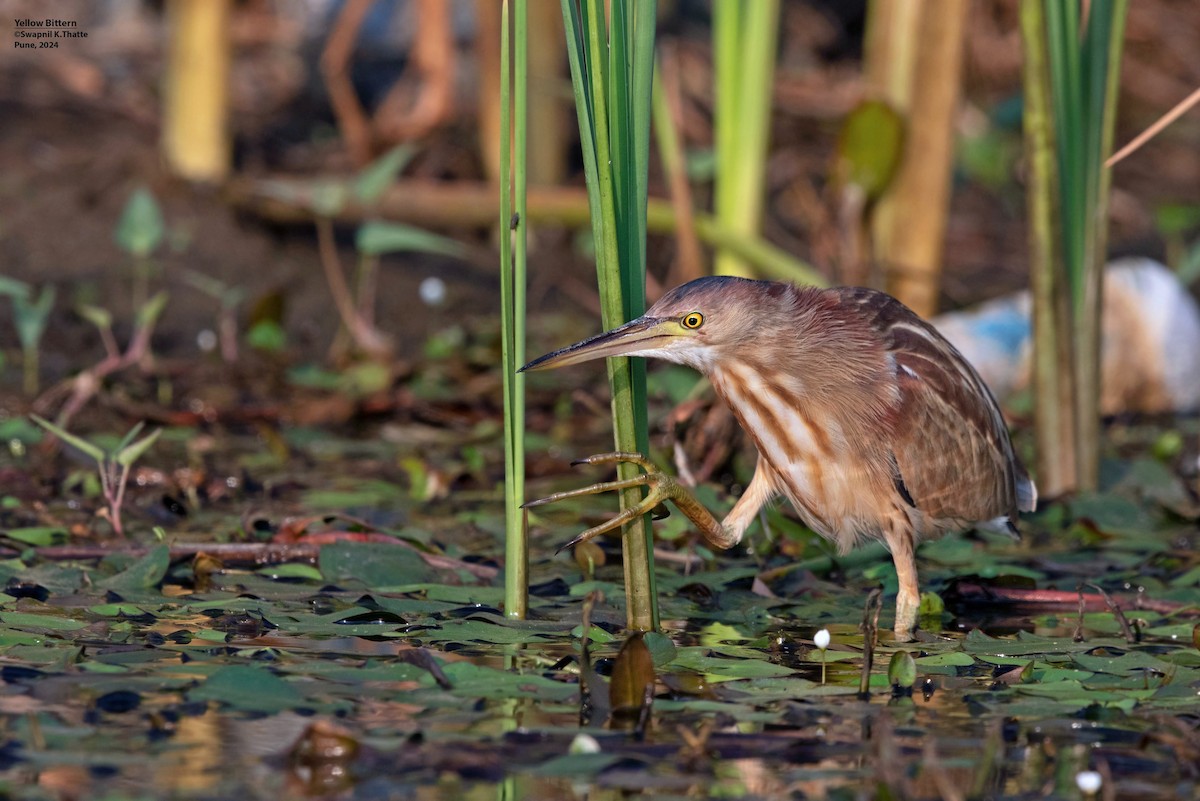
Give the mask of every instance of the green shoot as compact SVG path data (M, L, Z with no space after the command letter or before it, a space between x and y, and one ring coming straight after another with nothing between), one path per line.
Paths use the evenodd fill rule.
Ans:
M31 415L33 421L69 445L96 462L102 493L107 503L106 516L118 536L124 537L124 528L121 515L128 478L134 464L154 443L162 433L162 429L158 429L137 440L144 426L142 421L135 425L110 452L95 444L68 432L64 429L36 415Z
M149 190L141 186L129 198L118 222L115 234L116 241L133 259L133 283L132 306L136 309L144 306L149 296L149 284L153 269L152 254L161 244L165 236L165 225L159 205Z
M31 288L10 279L11 291L0 286L0 293L11 295L14 322L22 351L23 375L23 389L26 394L32 396L38 392L40 380L40 342L45 332L56 295L54 287L45 285L35 299Z

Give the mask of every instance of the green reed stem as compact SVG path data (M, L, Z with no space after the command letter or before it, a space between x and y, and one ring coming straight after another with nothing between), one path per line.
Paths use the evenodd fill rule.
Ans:
M502 338L504 413L506 549L505 574L505 612L510 618L526 617L528 598L528 548L524 510L520 509L524 501L524 376L516 372L525 360L526 269L526 224L527 0L514 0L515 18L515 80L513 75L509 28L509 0L503 0L501 15L501 197L500 201Z

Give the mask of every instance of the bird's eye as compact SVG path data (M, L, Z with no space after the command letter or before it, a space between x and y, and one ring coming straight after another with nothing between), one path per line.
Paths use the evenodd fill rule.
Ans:
M703 315L698 312L692 312L687 314L681 319L681 323L685 328L694 330L700 328L703 323L704 319Z

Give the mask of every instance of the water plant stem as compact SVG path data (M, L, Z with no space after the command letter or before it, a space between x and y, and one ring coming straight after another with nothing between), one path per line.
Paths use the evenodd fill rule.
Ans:
M521 507L524 501L524 376L516 371L525 360L526 239L527 43L527 0L514 0L515 60L510 43L508 0L504 0L501 11L501 100L500 157L501 195L500 199L502 338L504 417L506 551L505 570L505 615L522 619L526 616L528 603L528 551L526 514Z

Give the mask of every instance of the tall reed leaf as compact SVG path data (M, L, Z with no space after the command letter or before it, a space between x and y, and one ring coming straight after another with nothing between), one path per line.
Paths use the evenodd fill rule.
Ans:
M717 157L715 212L720 224L737 233L756 236L759 231L765 200L765 182L775 59L779 24L779 0L713 0L713 15L716 109L715 133ZM723 249L717 254L716 272L720 274L750 276L748 263Z
M647 0L611 0L611 30L604 16L604 3L561 0L596 250L603 325L609 329L640 315L645 309L645 250L650 107L656 4ZM623 535L628 627L648 631L658 627L651 531L648 521L641 517L623 527ZM644 363L626 358L608 359L616 450L645 452L648 446ZM622 508L638 504L643 494L639 488L622 492ZM638 468L623 463L618 469L621 479L636 476Z
M1026 137L1032 169L1030 191L1031 242L1034 276L1039 481L1048 496L1075 489L1095 489L1099 477L1099 338L1103 269L1106 258L1109 170L1104 164L1112 148L1120 57L1128 0L1021 0L1022 29L1026 51Z

